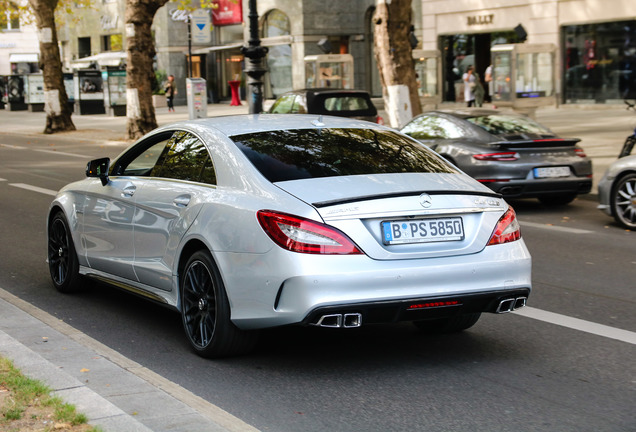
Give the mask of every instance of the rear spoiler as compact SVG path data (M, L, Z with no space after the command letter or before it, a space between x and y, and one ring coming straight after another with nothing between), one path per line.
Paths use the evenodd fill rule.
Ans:
M501 148L536 148L559 147L572 147L582 140L576 138L546 138L542 139L532 139L508 141L500 141L489 143L490 146Z

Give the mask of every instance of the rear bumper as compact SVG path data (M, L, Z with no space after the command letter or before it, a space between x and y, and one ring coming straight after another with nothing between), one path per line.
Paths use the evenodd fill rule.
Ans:
M523 299L523 305L530 293L530 288L512 290L503 290L487 292L449 295L423 298L404 299L399 301L373 302L356 304L334 305L314 309L303 321L303 325L319 325L325 316L345 316L357 314L360 316L360 324L389 323L445 318L468 313L479 313L483 312L496 313L508 312L514 305L514 301ZM500 308L503 301L506 309ZM513 303L508 303L509 299Z
M590 192L592 188L592 178L585 178L565 179L553 180L513 180L501 182L496 182L482 183L501 195L505 198L535 198L550 195L575 194L586 194Z

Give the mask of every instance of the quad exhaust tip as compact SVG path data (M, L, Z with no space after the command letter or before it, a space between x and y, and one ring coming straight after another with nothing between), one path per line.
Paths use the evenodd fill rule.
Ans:
M346 314L330 314L321 316L318 321L314 325L316 326L330 328L356 328L362 326L362 315L359 313L348 313Z
M511 312L526 306L527 297L518 297L514 298L510 298L501 300L496 310L498 314Z

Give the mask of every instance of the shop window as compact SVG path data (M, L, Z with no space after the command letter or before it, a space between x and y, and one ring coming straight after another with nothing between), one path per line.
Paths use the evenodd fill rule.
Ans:
M615 22L568 26L562 27L562 37L564 101L570 103L603 103L615 101L619 102L625 99L636 99L636 21Z

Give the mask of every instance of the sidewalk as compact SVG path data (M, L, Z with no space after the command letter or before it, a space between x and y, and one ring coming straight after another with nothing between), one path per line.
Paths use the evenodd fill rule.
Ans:
M0 354L10 359L28 376L43 381L66 401L73 404L88 417L91 424L99 426L104 432L174 432L257 431L248 424L94 340L54 317L5 291L0 288ZM636 113L619 106L543 108L537 111L536 119L563 137L577 137L582 139L581 145L593 160L595 188L608 165L616 159L626 136L630 134L636 124ZM78 131L55 135L71 140L125 141L126 118L102 115L72 116ZM0 110L0 131L5 134L42 135L45 123L45 113L15 112ZM159 126L188 118L187 107L181 106L169 113L166 108L157 109L156 115ZM224 104L208 105L208 117L248 113L247 105L235 107ZM451 104L440 107L455 107Z

